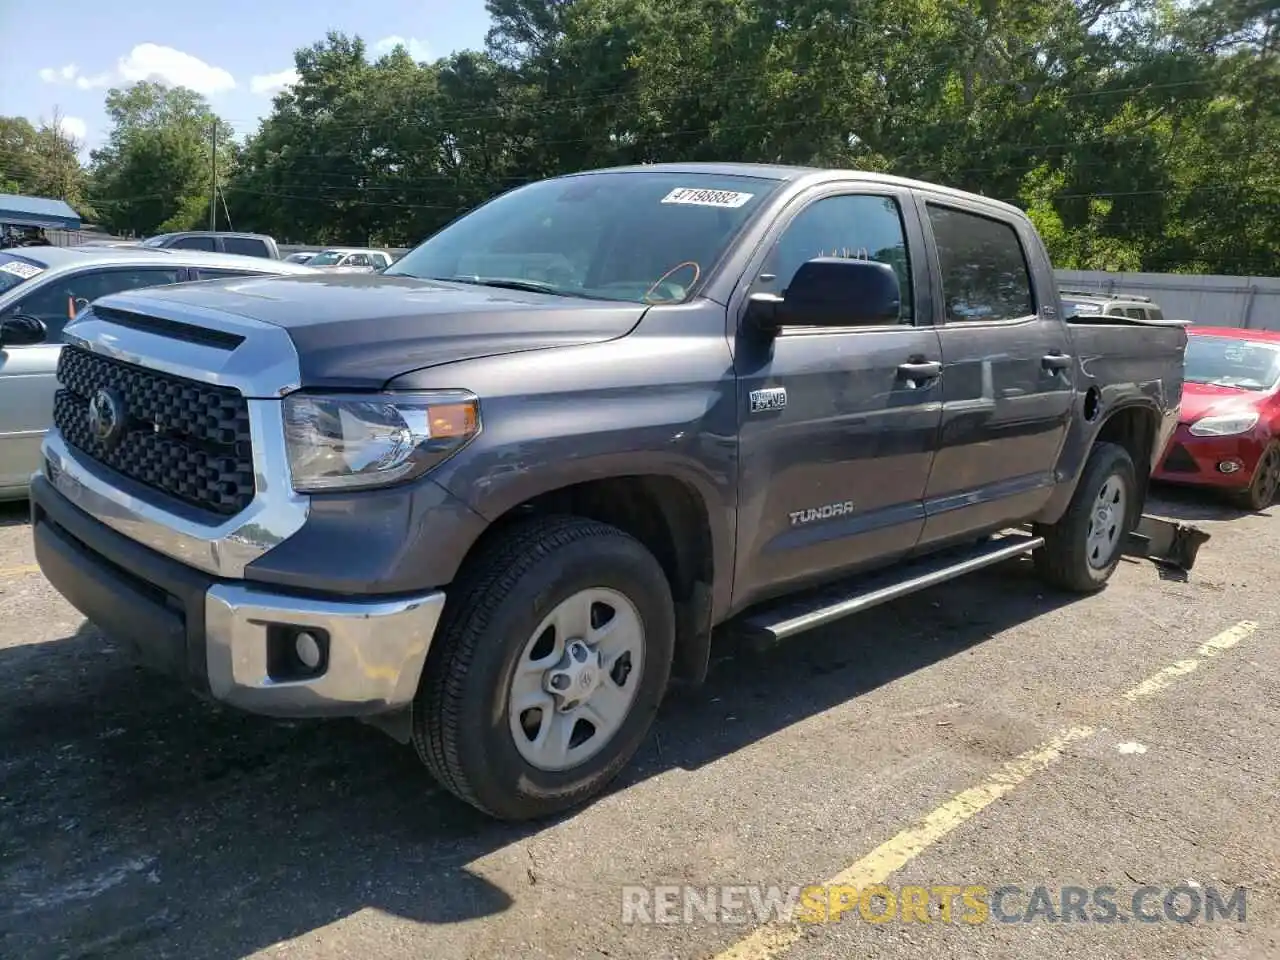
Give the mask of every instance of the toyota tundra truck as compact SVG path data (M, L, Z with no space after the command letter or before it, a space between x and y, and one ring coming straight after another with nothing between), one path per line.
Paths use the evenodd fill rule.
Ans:
M129 640L158 671L232 707L278 717L364 717L409 744L446 789L495 818L528 819L561 812L599 793L638 750L668 689L705 678L712 635L776 642L945 579L1028 554L1048 584L1077 593L1102 589L1125 553L1189 565L1205 534L1142 515L1149 473L1177 422L1186 334L1181 325L1110 317L1064 318L1047 252L1027 216L1012 206L945 187L872 173L756 165L659 164L589 171L521 185L460 216L381 273L215 280L101 297L66 328L54 417L30 499L37 558L49 581L107 635Z

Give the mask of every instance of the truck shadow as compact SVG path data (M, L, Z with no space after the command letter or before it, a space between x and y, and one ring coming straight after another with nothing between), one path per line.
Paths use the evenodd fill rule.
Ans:
M1237 506L1222 494L1214 491L1168 484L1153 483L1145 510L1150 513L1189 523L1201 521L1230 521L1249 516L1264 516L1275 515L1276 504L1260 512Z
M20 525L28 522L30 517L29 510L29 504L26 499L20 500L0 500L0 528Z
M501 887L472 871L473 862L549 827L494 823L438 790L408 749L358 722L282 723L236 713L193 698L134 666L129 657L85 624L75 635L52 643L0 648L0 955L32 958L169 955L227 960L303 935L367 908L425 924L450 924L503 914L533 877L516 876ZM613 789L621 791L673 767L695 769L824 710L981 643L998 632L1074 600L1045 590L1023 561L1015 561L871 611L762 655L738 653L724 641L716 645L717 662L705 688L670 700L641 753Z

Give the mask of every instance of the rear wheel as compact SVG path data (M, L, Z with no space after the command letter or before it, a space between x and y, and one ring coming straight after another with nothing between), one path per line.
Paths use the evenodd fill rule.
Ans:
M674 643L674 610L668 583L659 564L643 545L615 527L576 517L551 517L517 524L481 553L456 585L433 647L413 711L413 742L419 755L443 786L465 801L499 819L524 820L562 812L599 793L627 765L648 732L668 683Z
M1122 558L1124 541L1137 517L1137 487L1135 466L1127 451L1119 445L1105 442L1094 446L1072 500L1063 516L1053 525L1037 526L1035 532L1046 539L1045 545L1034 553L1035 566L1043 579L1054 586L1075 592L1093 592L1104 587Z
M1264 451L1255 470L1254 475L1249 486L1238 498L1242 506L1255 511L1261 511L1272 505L1280 489L1280 441L1272 441Z

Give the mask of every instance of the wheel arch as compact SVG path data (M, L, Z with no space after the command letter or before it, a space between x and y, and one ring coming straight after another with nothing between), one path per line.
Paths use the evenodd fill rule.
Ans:
M1161 410L1154 401L1144 398L1135 398L1117 404L1098 416L1095 423L1082 416L1076 420L1057 467L1057 488L1046 505L1034 519L1036 523L1053 524L1065 513L1085 471L1090 453L1099 442L1111 442L1123 447L1133 461L1138 485L1137 498L1140 504L1145 502L1152 471L1176 423L1176 413Z
M709 493L688 478L669 473L632 472L593 478L543 489L495 515L486 531L473 543L462 560L463 567L495 538L502 537L511 525L536 515L570 515L596 520L618 528L642 543L654 556L666 575L675 604L677 635L672 678L697 685L705 678L709 659L711 627L718 613L728 602L726 577L732 570L732 532L713 508Z

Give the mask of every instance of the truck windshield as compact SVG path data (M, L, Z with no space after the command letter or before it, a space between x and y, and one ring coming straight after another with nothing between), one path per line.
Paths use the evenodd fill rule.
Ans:
M634 171L584 174L536 182L501 195L443 228L384 271L383 275L452 280L596 299L653 303L677 303L688 299L719 260L739 230L781 182L770 179L709 174Z
M1184 382L1230 387L1256 391L1268 390L1280 383L1280 344L1253 342L1233 337L1193 335L1189 337L1185 357Z
M44 271L45 266L31 259L0 252L0 296Z

